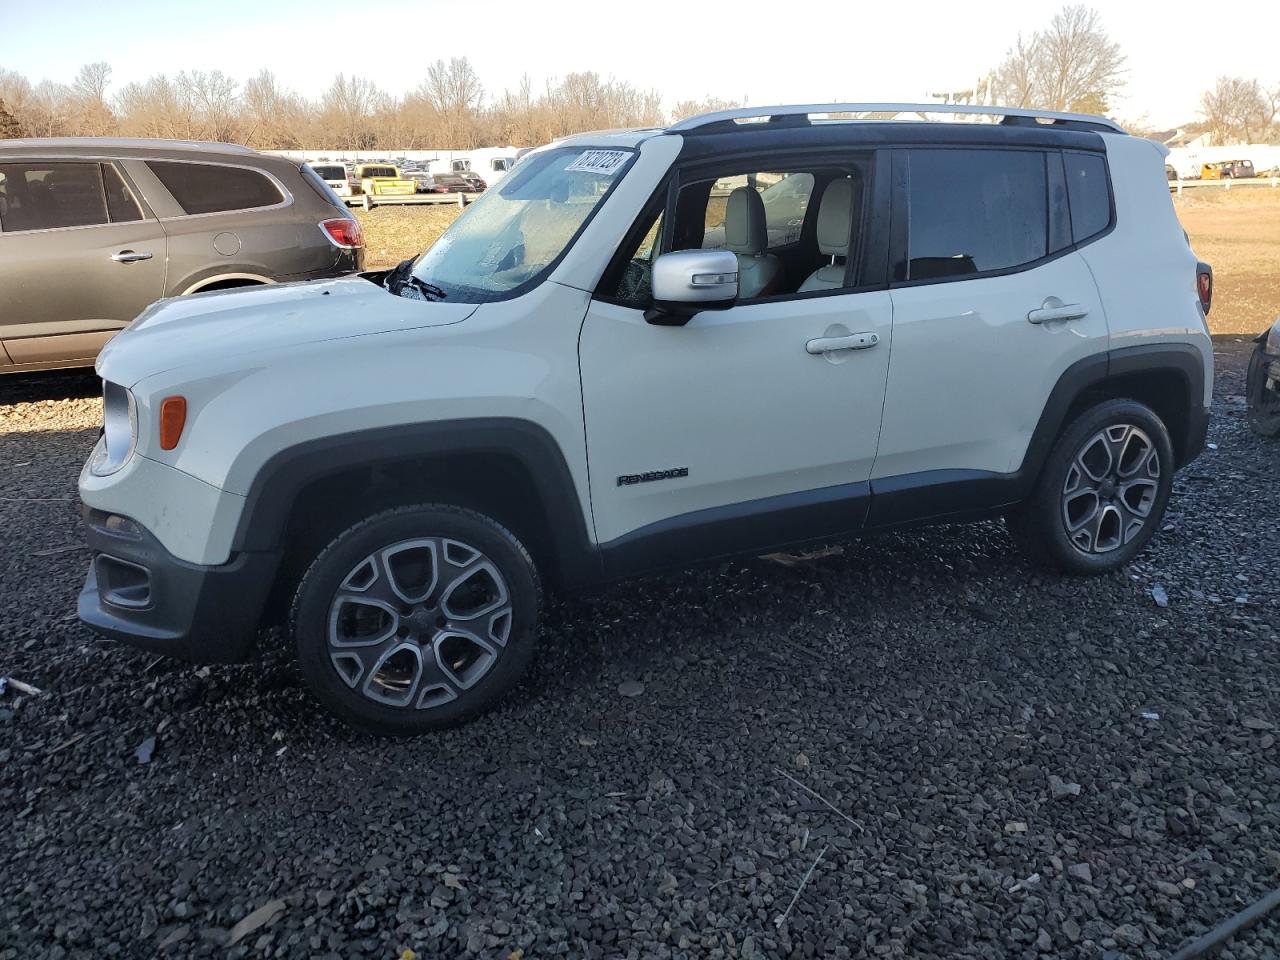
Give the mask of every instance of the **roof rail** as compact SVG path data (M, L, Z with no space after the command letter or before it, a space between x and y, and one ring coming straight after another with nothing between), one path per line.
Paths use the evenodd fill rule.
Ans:
M892 113L950 114L995 116L1005 118L1005 122L1042 121L1122 133L1127 132L1113 121L1099 116L1012 107L935 103L842 103L785 105L729 109L697 115L677 122L666 128L670 132L686 132L742 120L763 120L776 121L782 118L805 118L814 114L849 113L853 114ZM856 119L884 119L880 118L851 118Z

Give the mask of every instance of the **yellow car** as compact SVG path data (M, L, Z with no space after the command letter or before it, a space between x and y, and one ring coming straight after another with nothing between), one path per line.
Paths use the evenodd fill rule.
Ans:
M416 190L415 180L404 178L396 166L384 164L363 164L356 167L354 172L362 193L374 196L412 196Z

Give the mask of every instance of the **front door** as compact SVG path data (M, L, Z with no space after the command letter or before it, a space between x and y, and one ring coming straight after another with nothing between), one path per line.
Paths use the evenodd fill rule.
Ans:
M0 163L0 340L14 365L92 361L106 341L165 291L166 242L158 222L145 211L113 163L83 161L36 161Z
M685 326L658 326L645 321L643 297L594 298L585 319L579 344L593 516L608 572L621 573L815 539L857 530L866 518L868 481L877 448L891 340L891 306L888 291L854 288L856 270L848 268L845 282L817 292L798 293L804 274L786 277L776 292L720 310L698 312ZM634 291L664 233L656 226L630 263L623 285ZM677 224L665 237L685 237L685 246L724 242L715 216L693 232ZM780 233L769 242L812 245L807 255L815 267L830 270L833 255L818 252L815 229L805 229L798 239ZM856 173L817 169L815 194L837 177L863 184ZM679 201L677 216L703 215L701 205ZM701 185L708 210L715 205L718 191ZM744 256L772 257L762 235L758 253ZM788 258L805 257L805 250L789 249Z

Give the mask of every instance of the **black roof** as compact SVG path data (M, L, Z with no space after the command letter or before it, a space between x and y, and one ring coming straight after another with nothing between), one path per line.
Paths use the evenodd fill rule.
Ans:
M801 117L798 122L788 118L784 122L736 123L716 124L681 132L684 142L680 157L686 159L760 150L807 148L933 145L1019 147L1105 151L1103 137L1099 133L1058 124L885 121L837 121L812 123Z

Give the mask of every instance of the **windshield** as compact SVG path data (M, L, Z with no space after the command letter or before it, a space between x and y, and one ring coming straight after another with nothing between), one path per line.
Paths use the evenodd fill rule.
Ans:
M497 299L538 278L562 254L627 167L635 151L572 148L566 147L530 154L493 188L485 192L416 262L412 275L443 290L450 301L479 302Z

